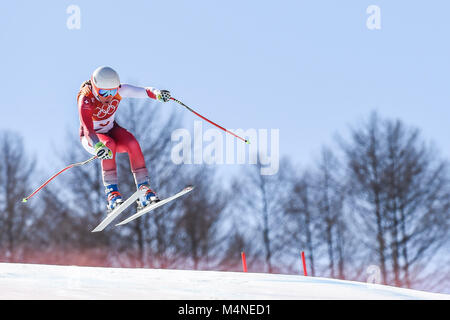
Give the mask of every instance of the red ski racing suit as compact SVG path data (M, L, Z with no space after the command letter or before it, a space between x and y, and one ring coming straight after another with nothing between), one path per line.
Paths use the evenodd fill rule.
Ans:
M83 147L92 154L95 154L94 146L100 141L108 147L113 152L113 158L108 160L102 160L101 162L103 177L103 182L105 186L118 183L116 164L116 152L121 153L128 153L132 171L137 185L144 182L148 181L148 172L145 162L144 157L139 144L135 137L128 131L117 124L114 119L118 107L122 98L146 98L157 99L156 92L159 90L149 87L143 88L125 84L121 85L117 93L109 104L105 104L97 100L92 92L90 80L83 83L77 96L77 100L80 122L80 137Z

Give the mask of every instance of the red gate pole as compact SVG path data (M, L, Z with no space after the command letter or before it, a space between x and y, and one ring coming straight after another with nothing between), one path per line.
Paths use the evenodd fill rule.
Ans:
M247 267L245 253L246 252L242 251L241 254L243 268L243 272L247 272Z
M301 254L301 256L303 267L304 276L307 276L307 273L306 264L304 251L302 251Z

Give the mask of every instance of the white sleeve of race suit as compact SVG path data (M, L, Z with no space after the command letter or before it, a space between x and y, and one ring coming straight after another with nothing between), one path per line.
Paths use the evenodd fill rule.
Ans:
M128 98L148 98L146 88L142 87L139 87L127 84L122 84L120 88L119 89L119 94L121 97Z
M128 84L121 84L121 86L119 89L119 95L124 98L151 98L155 99L156 97L156 92L154 92L158 90L151 87L139 87Z

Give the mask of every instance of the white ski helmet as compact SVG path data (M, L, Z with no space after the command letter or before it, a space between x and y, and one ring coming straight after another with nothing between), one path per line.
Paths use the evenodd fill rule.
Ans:
M105 66L101 66L94 71L91 77L92 90L96 98L102 102L106 102L114 97L120 85L120 79L118 73L113 69L109 67Z

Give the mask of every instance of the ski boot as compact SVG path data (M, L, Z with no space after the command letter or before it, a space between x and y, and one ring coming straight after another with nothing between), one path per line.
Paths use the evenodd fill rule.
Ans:
M144 190L145 191L143 195L139 197L139 198L137 202L138 206L138 210L139 210L147 206L155 203L160 201L160 200L154 191L150 188L148 183L142 183L137 186L139 191L140 190Z
M105 187L105 193L107 194L107 198L108 202L107 206L108 214L121 204L123 203L123 200L118 188L117 184L112 184Z

